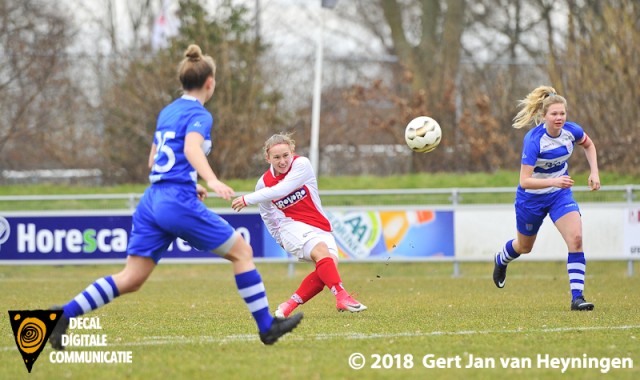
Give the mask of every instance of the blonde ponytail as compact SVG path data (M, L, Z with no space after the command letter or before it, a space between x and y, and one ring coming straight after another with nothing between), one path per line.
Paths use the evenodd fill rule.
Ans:
M520 100L518 106L522 107L515 117L514 117L512 126L515 128L522 128L532 123L533 122L536 126L540 123L550 104L563 103L566 108L567 103L565 98L557 94L555 88L548 86L539 86L528 94L523 100Z

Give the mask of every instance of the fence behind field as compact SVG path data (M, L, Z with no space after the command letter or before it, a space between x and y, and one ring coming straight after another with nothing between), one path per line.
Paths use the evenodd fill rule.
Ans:
M440 188L329 190L319 191L324 206L343 208L374 207L393 208L409 206L414 207L453 206L499 204L511 204L514 199L514 187L498 187L496 188ZM125 194L86 194L18 195L0 196L0 211L91 210L134 210L142 194L138 193L127 193ZM622 185L620 186L604 186L598 191L594 192L585 186L576 186L572 188L576 200L580 203L624 203L631 204L640 201L640 185ZM206 203L208 207L228 211L229 203L217 197L214 193L210 193ZM238 192L238 195L243 195L247 192Z
M455 275L459 272L459 263L467 261L489 261L495 252L509 239L515 236L515 214L513 208L514 188L443 188L439 189L384 189L330 190L320 191L324 207L339 221L342 216L360 212L381 214L396 210L410 213L430 210L443 215L452 214L453 226L449 230L454 240L451 255L423 257L398 257L389 252L385 259L397 261L416 260L453 261ZM589 260L622 260L628 262L628 272L632 275L634 262L640 259L640 207L639 201L640 185L604 186L600 191L592 192L586 187L573 187L574 196L580 205L583 216L583 238L586 255ZM22 216L99 215L131 215L142 195L138 193L123 194L88 194L0 196L0 217ZM562 260L566 258L566 248L559 234L549 219L542 225L533 253L523 256L522 260ZM227 202L211 193L206 205L218 213L232 217L236 216ZM250 207L243 215L258 213L256 207ZM357 261L367 261L374 256L367 256ZM3 231L0 227L0 246L2 242ZM4 254L0 248L0 260ZM377 260L386 257L378 255Z

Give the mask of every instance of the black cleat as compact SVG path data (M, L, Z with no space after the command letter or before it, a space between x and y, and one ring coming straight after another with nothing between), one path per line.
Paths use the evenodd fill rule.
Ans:
M594 309L594 304L586 301L584 297L582 296L577 296L571 303L571 310L580 311L590 311Z
M49 342L50 342L53 349L58 350L64 350L64 347L62 343L62 335L66 334L69 324L69 318L63 313L53 330L49 338ZM62 310L62 307L59 306L55 306L50 309L55 310Z
M497 255L500 255L497 252L494 258L494 263L493 280L495 284L498 288L502 288L505 287L507 266L499 265L497 261Z
M298 313L288 318L283 318L275 317L272 324L271 328L266 332L259 332L260 340L266 345L271 345L278 341L279 338L286 334L290 332L299 324L303 317L303 313Z

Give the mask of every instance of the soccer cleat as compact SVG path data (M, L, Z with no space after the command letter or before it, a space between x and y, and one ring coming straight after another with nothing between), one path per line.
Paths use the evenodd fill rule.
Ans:
M352 312L360 312L366 310L368 307L353 299L345 290L341 290L336 297L337 301L336 303L336 307L339 312L347 311Z
M64 346L62 343L62 336L66 334L69 324L69 318L63 313L53 330L49 338L49 342L50 342L53 349L58 350L64 350ZM62 307L58 306L55 306L50 309L55 310L62 310Z
M279 305L274 313L276 317L281 318L287 318L291 314L293 310L297 308L300 305L295 301L296 300L290 299L285 302Z
M579 296L572 300L571 305L571 310L582 311L590 311L594 309L594 304L586 301L584 297L583 296Z
M507 266L498 264L497 257L500 253L496 253L495 257L494 258L494 263L493 280L495 284L498 288L502 288L505 286L506 278Z
M274 318L271 328L268 331L259 333L260 339L265 345L271 345L278 341L279 338L286 334L290 332L299 324L303 317L303 313L298 313L289 318L280 318L278 317Z

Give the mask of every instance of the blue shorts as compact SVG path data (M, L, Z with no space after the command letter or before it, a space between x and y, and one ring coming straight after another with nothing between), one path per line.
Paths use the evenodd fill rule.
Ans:
M132 218L132 229L127 250L128 254L152 258L157 263L161 259L161 255L177 237L188 242L192 247L204 251L213 251L229 242L234 235L235 230L226 220L210 210L198 199L194 185L164 184L152 184L145 192ZM214 252L221 255L227 252Z
M577 202L573 198L572 193L570 189L563 189L553 193L537 195L524 200L517 195L515 205L517 229L522 235L532 236L537 234L547 213L554 223L560 218L570 212L575 211L580 212Z

